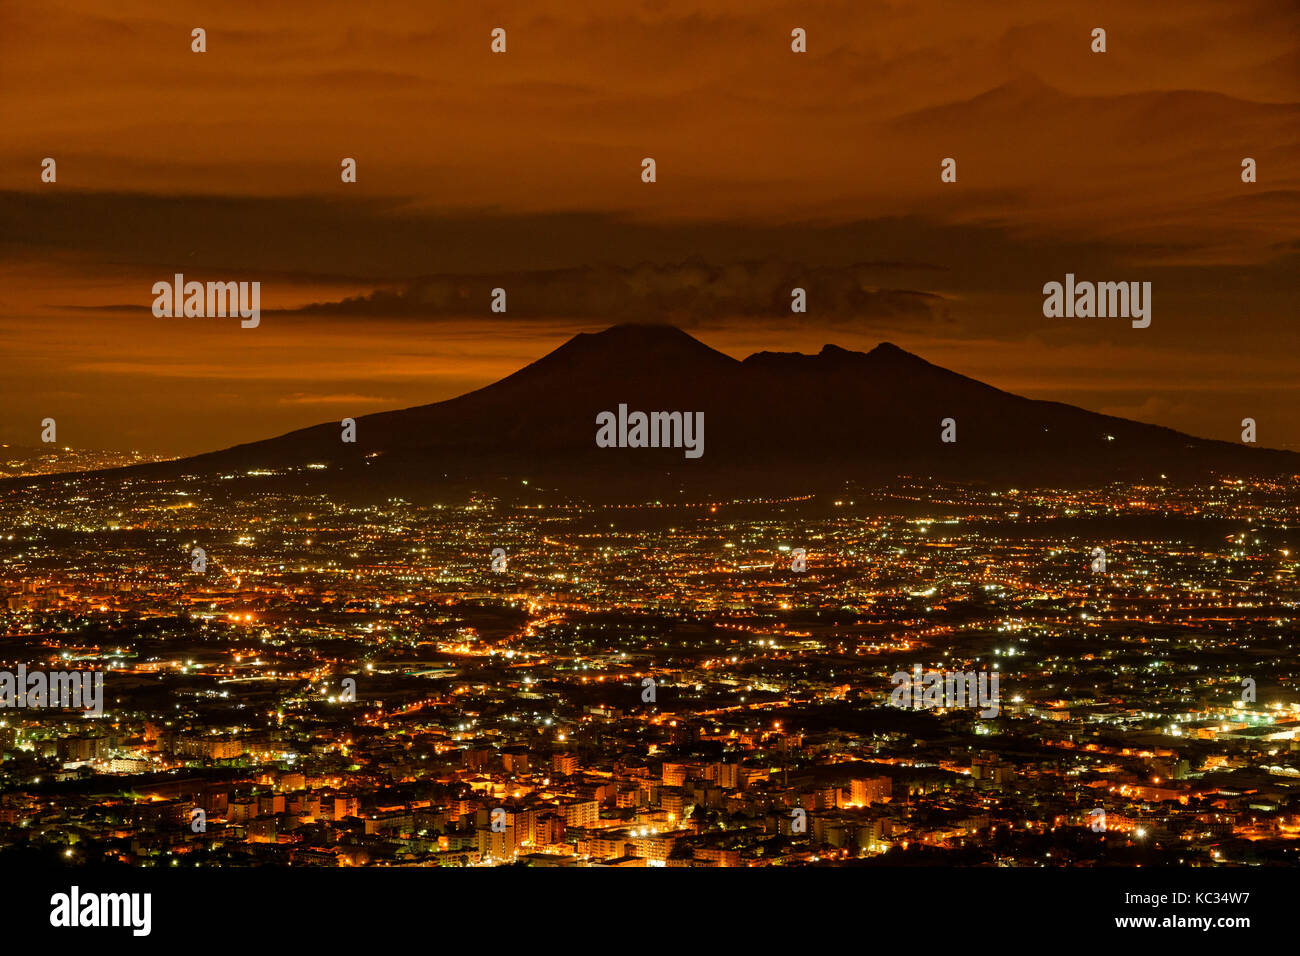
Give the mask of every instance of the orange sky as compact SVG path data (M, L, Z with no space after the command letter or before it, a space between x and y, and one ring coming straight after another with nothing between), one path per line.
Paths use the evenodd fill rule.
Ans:
M5 404L0 440L37 445L41 418L56 417L62 444L197 453L332 418L443 399L498 378L580 332L627 320L670 320L737 357L762 349L868 348L883 339L1002 388L1234 440L1242 417L1257 418L1261 445L1300 448L1295 301L1300 215L1300 7L1290 0L1156 4L1070 2L594 3L476 4L451 12L427 3L6 3L0 10L0 275ZM223 319L153 318L151 285L179 271L196 280L260 280L264 315L257 330ZM1064 277L1153 282L1153 325L1140 331L1119 320L1043 318L1041 286ZM488 312L489 290L501 285L511 296L507 317ZM788 313L790 286L808 288L809 314ZM339 182L341 157L358 159L358 183ZM939 161L957 158L958 183L939 183ZM808 54L790 53L790 29L808 30ZM1258 160L1259 183L1240 182L1241 157ZM489 30L507 29L508 53L490 53ZM57 158L58 183L38 181L44 156ZM206 28L208 53L190 53L190 30ZM658 183L639 181L643 156L657 159ZM1108 53L1091 53L1089 32L1107 28Z

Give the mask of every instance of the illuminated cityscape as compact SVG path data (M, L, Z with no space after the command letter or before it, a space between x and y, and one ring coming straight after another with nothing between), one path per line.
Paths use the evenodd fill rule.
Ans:
M1294 481L1219 479L1194 486L1120 484L1085 492L981 488L920 478L797 498L613 506L472 496L456 503L351 505L282 489L230 501L216 479L116 480L78 473L0 498L4 665L104 671L104 714L8 709L0 726L0 856L62 857L85 864L399 866L816 866L894 863L1024 866L1172 862L1194 866L1294 863L1300 842L1300 632L1297 628L1300 502ZM904 709L891 705L891 675L914 668L998 673L1001 705L992 717L967 708ZM192 570L194 547L207 555L203 573Z

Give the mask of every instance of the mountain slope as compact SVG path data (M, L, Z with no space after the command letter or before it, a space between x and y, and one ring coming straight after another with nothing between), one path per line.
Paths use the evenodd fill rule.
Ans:
M104 474L165 478L186 475L242 475L251 470L278 470L292 477L293 487L416 498L444 487L518 488L521 480L575 494L612 499L699 493L770 494L841 488L845 481L876 482L903 473L953 479L1076 486L1121 479L1186 479L1221 474L1300 474L1300 455L1206 440L1057 403L1024 399L936 366L887 342L864 354L826 345L818 355L763 352L738 362L670 326L625 325L576 337L543 358L492 385L448 401L357 418L355 443L342 443L340 424L333 422L179 461L139 466ZM622 403L631 411L704 412L704 454L688 460L682 448L597 448L597 415ZM955 419L957 442L941 442L941 421Z

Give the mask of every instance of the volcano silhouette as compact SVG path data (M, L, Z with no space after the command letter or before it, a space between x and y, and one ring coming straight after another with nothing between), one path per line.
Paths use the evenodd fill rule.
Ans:
M356 443L342 442L340 423L332 422L194 457L101 473L136 478L246 476L249 471L275 471L288 489L315 489L374 499L398 495L418 500L450 487L488 491L529 486L603 499L714 494L753 496L821 491L888 480L899 475L1030 486L1079 487L1114 481L1300 474L1300 455L1189 436L1167 428L1102 415L1060 403L1025 399L936 366L887 342L863 354L827 344L817 355L761 352L739 361L706 346L678 328L665 325L619 325L598 333L578 335L551 353L492 385L443 402L356 418ZM704 412L703 456L691 460L678 448L596 447L597 416L625 404L629 411ZM941 442L942 420L955 419L956 442Z

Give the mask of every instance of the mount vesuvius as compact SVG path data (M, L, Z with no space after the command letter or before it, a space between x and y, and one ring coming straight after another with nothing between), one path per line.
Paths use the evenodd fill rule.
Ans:
M595 334L579 334L551 353L490 386L435 404L356 417L356 443L343 443L338 421L194 457L98 473L132 479L229 476L239 487L250 472L275 472L294 488L372 499L398 495L416 500L440 496L450 489L518 490L522 483L580 497L634 500L696 494L760 495L824 491L905 475L1029 486L1080 487L1115 480L1191 480L1217 475L1300 475L1300 454L1208 440L1059 403L1026 399L941 368L886 342L863 354L827 345L816 355L762 352L738 361L667 325L619 325ZM597 416L622 404L635 410L702 412L706 435L702 457L686 458L680 448L597 448ZM941 421L956 421L956 442L941 442ZM7 486L57 481L58 476L9 480ZM278 477L258 477L259 489Z

